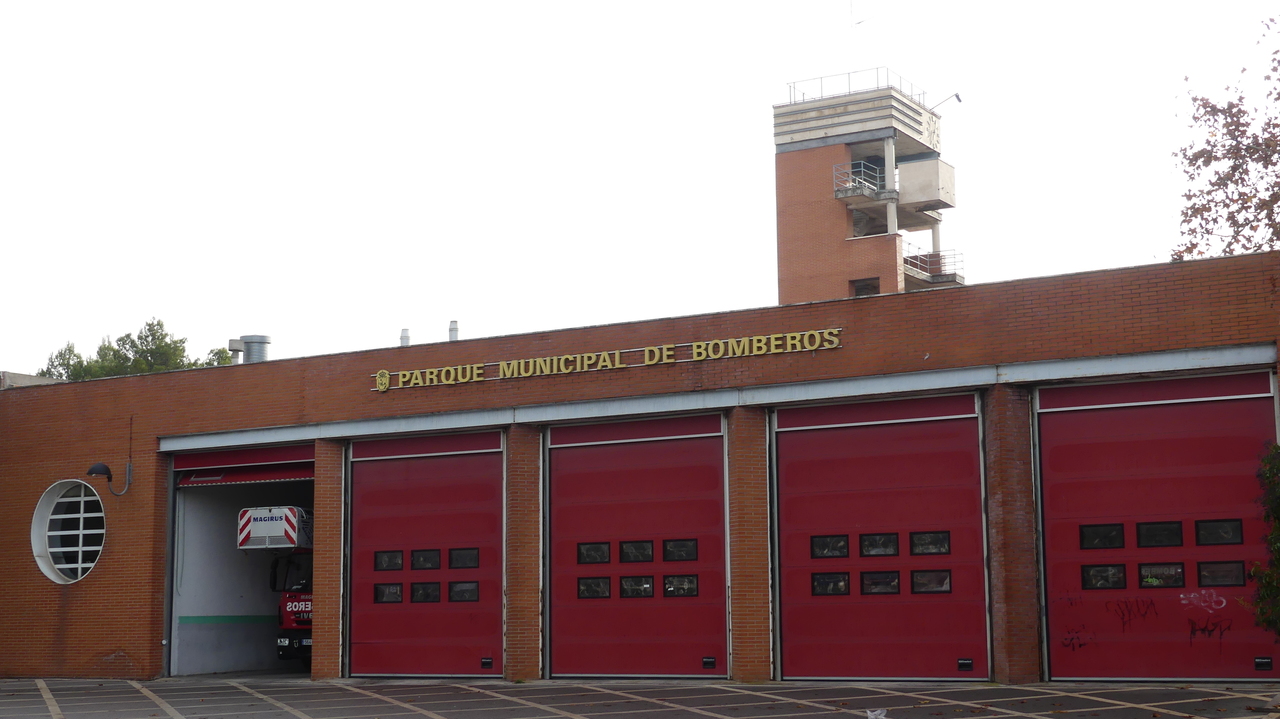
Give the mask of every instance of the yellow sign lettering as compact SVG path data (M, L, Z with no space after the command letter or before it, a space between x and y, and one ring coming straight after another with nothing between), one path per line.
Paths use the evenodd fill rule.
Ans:
M622 359L622 349L500 361L491 363L477 363L422 369L394 371L380 370L371 376L374 380L372 391L385 392L390 389L471 383L493 379L511 379L632 367ZM680 344L661 344L628 351L642 352L644 366L690 361L702 361L796 352L834 349L841 346L840 337L843 328L828 329L692 341ZM690 348L686 359L677 359L677 347L686 344ZM498 376L486 376L486 367L497 365Z

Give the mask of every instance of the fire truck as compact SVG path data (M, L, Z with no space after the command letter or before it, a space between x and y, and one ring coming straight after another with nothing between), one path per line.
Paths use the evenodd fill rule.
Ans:
M277 656L283 660L300 659L309 664L312 647L312 594L313 538L311 513L304 508L293 506L244 508L239 512L238 531L238 547L245 550L258 549L271 550L279 554L272 559L269 578L271 590L280 593L277 609L278 617Z

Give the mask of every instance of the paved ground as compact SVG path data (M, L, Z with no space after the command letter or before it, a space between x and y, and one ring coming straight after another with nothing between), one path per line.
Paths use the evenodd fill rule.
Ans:
M302 678L270 676L220 676L137 682L110 680L0 680L0 718L41 717L56 719L203 719L312 719L414 717L437 719L665 719L864 718L870 710L885 709L887 719L1015 717L1130 719L1169 717L1268 717L1267 703L1280 689L1280 685L1047 684L1013 687L986 684L902 683L801 683L738 685L725 682L577 682L561 681L532 683L348 680L314 683Z

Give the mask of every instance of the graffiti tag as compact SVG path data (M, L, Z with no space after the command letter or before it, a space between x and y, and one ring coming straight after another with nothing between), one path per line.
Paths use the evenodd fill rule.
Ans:
M1078 628L1067 628L1064 636L1061 641L1062 646L1069 649L1074 652L1078 649L1088 646L1095 638L1093 633L1089 631L1085 625L1082 625Z
M1221 652L1223 635L1232 627L1232 620L1224 617L1210 617L1199 623L1192 619L1188 620L1190 630L1189 635L1189 644L1194 646L1194 640L1198 635L1211 639L1216 635L1219 641L1219 651Z
M1203 609L1211 613L1224 608L1227 603L1226 598L1221 596L1213 589L1203 591L1180 594L1181 603L1189 608L1195 607Z
M1106 602L1105 607L1107 611L1116 616L1121 621L1122 632L1126 632L1134 620L1140 618L1145 620L1150 615L1159 617L1154 600L1148 599L1125 599Z

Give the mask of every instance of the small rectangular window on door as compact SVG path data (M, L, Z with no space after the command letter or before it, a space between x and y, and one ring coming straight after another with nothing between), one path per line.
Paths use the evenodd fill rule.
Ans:
M623 598L642 598L654 596L654 576L625 576L620 578L620 596Z
M620 561L624 563L654 562L654 545L653 541L624 541L620 543Z
M1196 520L1196 528L1197 544L1201 546L1243 544L1242 519L1224 519L1222 520Z
M1243 561L1228 561L1224 562L1200 562L1197 567L1198 579L1198 587L1223 587L1244 586L1246 577Z
M1138 565L1139 571L1139 584L1140 588L1185 587L1184 568L1183 563L1144 563Z
M378 551L374 552L374 571L397 571L403 569L403 552L399 550L392 551Z
M873 556L897 556L899 552L898 533L884 533L880 534L860 534L860 556L866 557Z
M1080 546L1081 550L1124 548L1124 541L1123 524L1113 524L1081 525L1079 529Z
M459 549L449 549L449 565L451 569L466 568L479 568L479 548L459 548Z
M821 535L811 536L811 558L843 558L849 556L849 535Z
M811 592L813 596L849 595L850 591L849 586L849 573L844 572L840 573L813 573L811 577L812 587Z
M610 597L610 577L586 577L578 579L578 597L583 599L606 598Z
M1126 589L1125 564L1115 564L1113 565L1085 565L1081 566L1082 578L1082 589L1091 590Z
M610 543L606 542L594 542L592 543L579 543L577 546L577 564L605 564L610 563Z
M438 603L441 599L439 582L420 582L411 584L411 603Z

